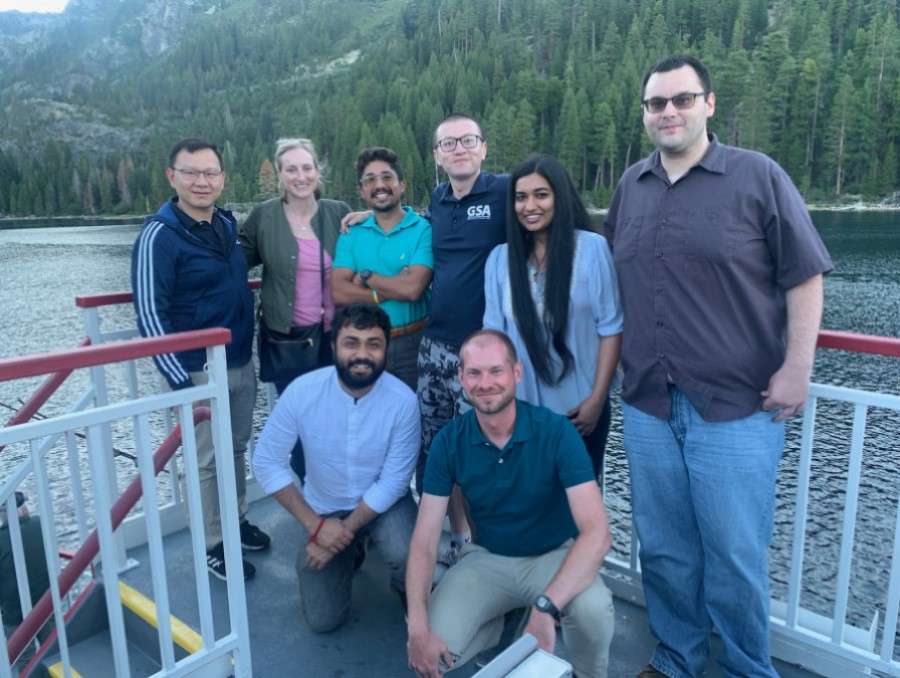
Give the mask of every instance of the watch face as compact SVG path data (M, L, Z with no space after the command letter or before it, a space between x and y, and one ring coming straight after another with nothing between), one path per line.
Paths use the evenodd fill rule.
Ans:
M541 611L550 614L555 617L558 617L558 612L554 604L548 597L541 595L535 600L535 607Z

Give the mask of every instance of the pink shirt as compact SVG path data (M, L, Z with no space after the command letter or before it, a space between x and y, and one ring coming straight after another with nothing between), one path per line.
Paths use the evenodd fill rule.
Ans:
M318 240L295 238L298 244L297 273L295 283L295 300L292 318L292 327L316 324L320 321L323 297L320 270L320 244ZM324 281L326 293L324 294L325 320L325 331L330 331L334 308L330 292L330 282L332 263L332 257L325 250L324 255L325 272Z

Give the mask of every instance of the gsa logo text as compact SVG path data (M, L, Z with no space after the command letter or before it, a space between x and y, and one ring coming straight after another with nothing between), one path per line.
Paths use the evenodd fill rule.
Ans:
M468 208L467 213L468 220L479 219L491 219L491 214L490 205L473 205Z

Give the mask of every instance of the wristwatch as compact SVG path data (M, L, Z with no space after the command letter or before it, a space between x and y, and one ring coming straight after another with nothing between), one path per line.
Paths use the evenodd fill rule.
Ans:
M369 288L368 281L372 274L372 271L368 269L362 269L359 273L361 279L361 283L364 288Z
M551 615L555 620L559 621L560 617L560 613L555 604L544 594L538 596L533 605L537 610Z

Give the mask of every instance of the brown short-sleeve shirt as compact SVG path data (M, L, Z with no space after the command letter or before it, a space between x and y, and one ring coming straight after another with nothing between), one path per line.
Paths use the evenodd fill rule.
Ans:
M786 345L786 290L832 268L831 261L799 193L783 169L763 154L722 145L710 134L711 145L701 161L672 185L667 178L658 151L626 170L614 194L605 226L619 280L624 316L622 356L624 401L653 416L669 419L668 374L706 421L716 422L746 417L759 410L770 377L783 363Z

